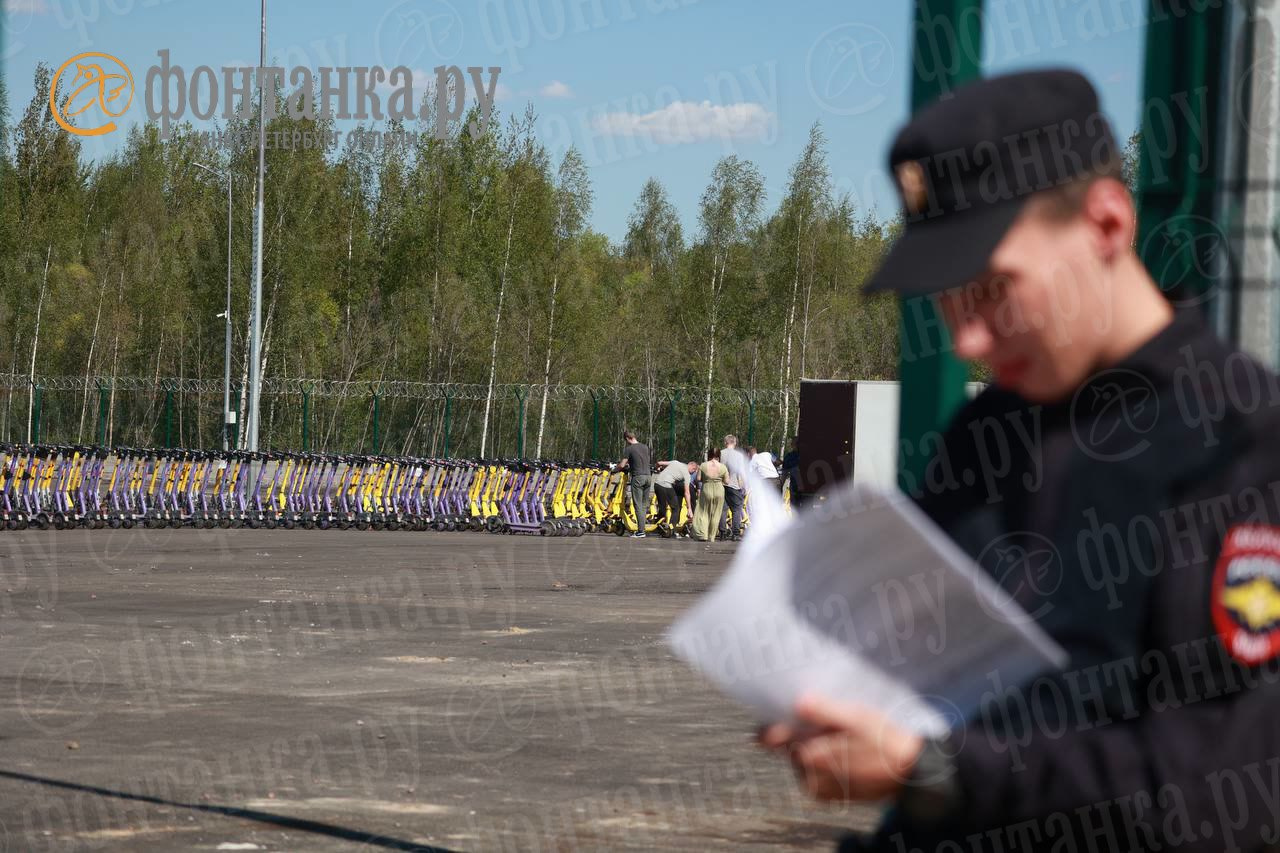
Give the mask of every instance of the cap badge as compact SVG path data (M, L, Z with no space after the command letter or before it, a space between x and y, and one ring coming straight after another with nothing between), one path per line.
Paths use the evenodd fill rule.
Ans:
M907 212L912 215L920 213L927 203L927 193L924 170L920 163L914 160L909 160L896 165L895 170L899 185Z

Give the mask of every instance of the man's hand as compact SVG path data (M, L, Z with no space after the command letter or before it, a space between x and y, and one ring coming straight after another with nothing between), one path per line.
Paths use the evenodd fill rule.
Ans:
M820 800L880 801L896 797L912 770L923 745L921 736L901 728L880 712L858 705L844 703L807 693L797 701L793 712L800 725L780 723L765 727L759 734L760 745L789 757L801 783L811 795Z

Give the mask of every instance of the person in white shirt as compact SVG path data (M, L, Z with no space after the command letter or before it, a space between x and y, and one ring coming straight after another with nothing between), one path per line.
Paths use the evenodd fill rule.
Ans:
M773 455L768 451L759 451L752 445L747 452L750 469L767 482L781 494L782 490L782 484Z

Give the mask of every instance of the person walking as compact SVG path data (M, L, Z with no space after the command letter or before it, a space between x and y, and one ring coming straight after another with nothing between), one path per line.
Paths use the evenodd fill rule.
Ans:
M645 538L646 533L648 509L653 494L651 453L647 445L639 442L632 431L626 431L623 436L626 443L623 458L617 464L617 468L628 471L630 493L636 521L636 531L632 534L632 538Z
M725 505L725 480L728 472L720 459L720 451L713 447L708 449L707 459L698 469L701 484L693 525L693 538L710 543L715 540Z

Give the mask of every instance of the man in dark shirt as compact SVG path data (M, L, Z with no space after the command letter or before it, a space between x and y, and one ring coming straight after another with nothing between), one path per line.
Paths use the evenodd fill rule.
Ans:
M790 492L791 501L794 506L799 506L802 502L799 496L799 480L800 458L798 446L798 438L794 436L790 440L790 447L784 455L782 461L783 474L786 478L787 486Z
M618 468L628 471L630 492L638 530L632 534L633 538L646 538L647 515L652 495L652 466L650 449L644 444L639 442L633 432L627 430L623 435L626 443L623 459L619 461Z
M908 489L919 504L1070 656L1066 668L1021 685L984 684L982 711L941 738L924 738L876 711L810 695L799 700L793 720L766 728L760 740L790 757L806 788L819 799L887 801L894 805L875 838L845 840L847 850L1277 850L1280 825L1280 380L1249 357L1215 338L1197 315L1176 316L1133 249L1136 219L1110 132L1092 87L1078 74L1053 70L978 81L920 112L898 137L890 157L907 209L907 226L870 288L934 295L958 356L987 364L994 382L929 443L936 451L922 478Z

